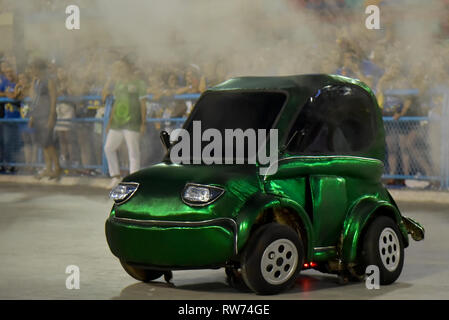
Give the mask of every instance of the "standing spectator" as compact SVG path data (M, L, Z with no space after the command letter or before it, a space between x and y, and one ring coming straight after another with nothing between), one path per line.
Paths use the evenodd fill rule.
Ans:
M144 100L146 92L145 87L142 81L137 79L133 75L133 69L130 63L126 59L122 59L117 66L117 72L111 80L106 83L103 96L106 96L112 81L114 85L113 93L115 100L114 104L112 108L107 130L108 132L104 148L108 164L111 179L110 187L115 186L120 180L120 171L117 152L124 138L126 143L129 157L130 173L134 173L140 169L140 157L139 134L145 133L146 115L146 108Z
M186 92L186 87L180 87L178 79L175 73L169 73L166 79L166 89L163 90L162 95L166 97L165 102L165 109L162 115L163 119L178 118L185 117L187 112L187 107L184 101L180 100L173 99L173 95L181 94ZM164 130L169 133L177 127L179 126L176 122L168 120L169 121L165 121L165 126Z
M430 161L426 136L429 129L428 122L423 122L414 120L416 121L407 122L407 128L406 132L407 136L406 145L406 153L404 163L404 171L409 172L410 174L430 176L434 173L432 169ZM419 95L408 96L408 99L411 100L411 106L407 116L420 117L428 116L430 109L432 95L428 90L429 76L426 74L427 66L424 62L411 66L408 76L410 83L410 87L418 89ZM411 164L412 158L419 169L414 172L411 172L412 168ZM419 152L413 152L416 150L422 150Z
M369 59L362 60L361 67L363 74L366 78L365 82L372 88L376 88L377 83L384 73L384 69L381 67L383 64L385 53L385 48L381 46L377 46L371 53Z
M143 141L143 145L142 160L144 165L154 164L158 162L163 158L164 150L160 142L159 132L161 127L160 122L152 122L147 125L145 137ZM152 71L148 78L147 94L152 96L151 100L146 101L147 118L161 118L163 112L161 103L160 101L162 89L162 79Z
M5 159L5 154L6 150L4 150L3 124L1 122L0 125L0 165L0 172L5 172L6 168L2 165ZM5 72L8 67L8 63L2 58L0 65L0 88L3 87L3 83L6 81ZM0 118L4 118L4 109L5 103L0 103ZM6 94L1 91L0 92L0 98L5 97L6 97Z
M72 134L72 127L70 122L58 121L55 127L55 131L59 144L59 148L61 156L61 162L64 164L72 163L74 154L73 150L73 146L71 142ZM57 83L56 84L57 96L70 96L71 94L70 85L67 73L63 68L59 67L56 72ZM56 107L57 120L72 119L75 115L75 109L73 104L67 101L62 102L58 102Z
M201 93L206 90L206 80L204 76L200 76L199 68L197 65L191 64L187 69L185 73L185 79L186 83L185 87L181 88L180 88L175 92L176 94L193 93Z
M6 78L5 73L6 71L10 66L7 61L6 61L3 59L0 64L0 85Z
M97 122L93 124L89 124L85 131L89 133L91 139L90 148L93 152L91 157L93 162L92 164L100 164L102 160L102 155L101 151L103 147L102 142L102 124ZM101 96L104 83L98 76L98 72L97 74L91 74L89 75L85 92L89 96ZM103 118L104 114L104 105L101 100L92 99L85 102L86 116L90 117L99 118ZM98 173L94 170L90 170L90 175L94 175Z
M198 65L191 64L187 69L185 73L185 77L186 83L185 87L177 89L175 94L190 94L201 93L206 90L206 80L204 76L200 76L199 69ZM185 100L186 110L185 114L188 115L191 111L193 109L194 101L190 100Z
M398 163L402 168L402 175L410 175L410 159L409 140L408 136L411 130L416 130L415 123L399 123L398 121L401 117L408 116L416 116L416 102L413 96L392 94L384 95L385 91L393 89L405 89L409 87L407 82L401 71L400 63L395 61L379 81L376 90L379 103L383 109L383 116L389 116L393 118L393 121L388 121L384 122L385 128L389 170L391 176L399 173ZM404 185L404 181L396 179L389 179L386 184L395 184Z
M61 171L58 155L55 147L54 134L54 129L56 121L56 88L55 81L49 76L47 63L44 60L38 59L32 63L32 72L33 78L31 88L31 112L29 126L35 129L36 141L39 146L43 148L45 164L45 169L38 174L37 178L47 177L56 179L60 177Z
M17 162L16 156L20 148L20 140L18 123L6 123L3 128L3 136L5 149L4 152L4 160L8 163L13 163ZM17 80L15 73L12 67L8 65L4 70L4 79L0 86L0 91L3 96L10 99L15 99L14 92ZM4 105L4 118L15 119L20 118L20 102L9 102ZM6 172L15 172L15 167L12 165L5 169Z
M36 162L37 157L37 151L34 132L35 129L29 128L27 124L23 124L19 125L21 136L24 146L23 145L24 153L24 159L27 166L24 170L31 171L31 165ZM28 77L26 73L20 73L18 76L18 81L15 87L14 94L14 99L21 100L22 104L20 110L22 120L23 119L27 118L30 112L29 103L24 101L25 97L29 97L30 86L30 82Z

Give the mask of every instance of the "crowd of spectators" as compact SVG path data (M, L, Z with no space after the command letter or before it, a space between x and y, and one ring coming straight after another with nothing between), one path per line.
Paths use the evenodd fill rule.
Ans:
M391 116L393 121L386 122L388 156L387 169L391 175L415 175L419 173L428 177L436 174L431 157L415 150L418 145L429 147L423 139L428 129L425 124L416 122L397 125L397 120L407 116L430 116L440 114L442 105L441 96L432 93L436 86L448 86L449 64L444 58L449 55L449 41L444 38L444 27L428 42L424 51L420 42L407 42L396 35L392 27L374 33L361 27L348 15L347 26L337 28L327 37L335 39L325 45L321 43L303 42L301 50L310 54L295 56L295 52L288 52L292 45L281 38L275 45L281 48L285 46L289 59L279 59L270 46L263 49L252 59L240 59L238 53L206 59L194 56L174 62L146 60L134 52L113 48L85 48L74 53L65 55L63 59L48 58L48 75L55 82L57 96L101 96L100 100L95 99L58 101L56 107L57 123L54 129L59 159L63 168L77 168L79 174L98 174L99 170L92 167L101 163L103 138L102 123L63 121L74 118L103 118L106 97L114 92L124 62L130 81L138 81L144 88L140 96L150 95L151 99L144 99L146 118L163 118L164 121L148 123L145 129L137 128L145 137L141 142L141 154L129 156L129 161L134 163L132 158L139 157L139 164L147 165L159 161L163 151L158 141L158 133L161 129L170 130L180 123L168 119L187 117L195 100L178 101L170 99L173 95L198 93L235 75L259 74L260 70L267 70L266 74L275 75L309 73L333 73L360 79L373 89L385 116ZM18 65L13 54L7 52L0 54L0 96L23 102L1 104L0 116L6 118L27 118L31 103L24 98L29 96L35 82L30 65ZM9 163L18 162L29 164L35 163L38 155L33 128L22 123L18 124L3 124L2 160ZM352 1L293 1L300 7L319 12L326 21L333 18L336 12L344 11ZM126 152L120 152L113 170L116 176L120 175L120 167L128 167ZM389 90L406 89L418 89L419 96L412 93L384 94ZM110 144L105 153L111 158L120 145ZM14 165L0 170L14 172ZM383 24L389 25L388 21L391 17L386 16ZM393 179L389 183L403 183ZM44 5L54 2L43 1ZM411 159L410 154L417 155Z
M103 122L74 122L69 120L84 118L103 118L105 110L105 102L108 96L114 94L112 90L119 80L124 78L119 69L124 60L127 64L126 74L132 80L141 82L143 90L138 92L140 97L147 96L152 98L145 100L146 118L185 118L193 107L193 100L181 101L173 101L169 98L176 95L201 93L209 86L225 81L226 76L222 69L222 62L216 62L208 81L198 65L192 63L171 65L145 64L147 72L143 72L143 68L136 65L136 57L132 54L124 54L113 50L98 49L85 51L84 55L77 54L77 58L64 63L47 60L48 76L55 84L57 97L66 97L56 103L57 122L54 128L54 137L62 167L78 168L77 173L94 175L100 173L99 169L89 168L102 163ZM13 54L0 54L0 96L18 101L0 104L0 118L29 118L31 90L36 80L32 73L33 58L27 66L18 66ZM31 166L24 171L33 171L31 164L36 163L39 155L33 128L22 123L1 124L3 129L1 155L6 163L24 163ZM149 124L150 129L141 133L147 135L142 141L147 147L141 156L145 164L157 162L163 152L157 133L160 129L172 130L178 123L167 121L160 123ZM2 166L0 170L4 172L14 172L18 169L14 165ZM122 167L129 166L124 156L127 152L122 152ZM80 100L75 98L88 95L91 99ZM149 152L151 143L153 152Z

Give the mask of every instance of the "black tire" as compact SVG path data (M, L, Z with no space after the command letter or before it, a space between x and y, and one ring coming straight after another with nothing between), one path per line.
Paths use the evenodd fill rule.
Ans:
M141 268L131 265L124 261L120 260L121 265L128 274L135 279L143 282L147 282L155 280L161 277L164 273L163 271L153 270L149 269Z
M266 295L275 294L292 287L302 267L304 258L304 251L302 241L296 232L291 228L287 226L275 223L269 223L258 228L248 241L248 243L242 255L242 276L244 281L249 288L256 293ZM266 269L262 265L267 265Z
M374 219L366 231L363 241L361 256L363 270L366 270L366 266L373 265L378 266L380 275L379 283L382 285L387 285L393 283L400 275L403 267L404 259L404 247L402 235L396 223L391 218L383 216L381 216ZM381 240L384 244L379 244Z

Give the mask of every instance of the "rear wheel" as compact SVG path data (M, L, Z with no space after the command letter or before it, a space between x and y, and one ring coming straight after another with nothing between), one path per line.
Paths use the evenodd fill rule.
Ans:
M164 273L163 271L153 270L149 269L141 268L131 265L124 261L120 260L121 265L128 274L135 279L143 282L147 282L155 280L161 277Z
M304 255L304 251L301 239L293 229L287 226L275 223L271 223L261 227L252 235L244 252L242 258L242 277L249 288L258 294L274 294L291 287L300 271L303 263Z
M404 259L404 248L402 236L396 223L391 218L383 216L380 216L373 221L369 226L363 240L362 259L362 265L365 271L367 266L374 265L379 268L380 276L380 284L386 285L394 282L400 275L403 267Z

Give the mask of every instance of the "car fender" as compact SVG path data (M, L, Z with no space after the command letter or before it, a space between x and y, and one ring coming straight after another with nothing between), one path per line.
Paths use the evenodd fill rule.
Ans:
M237 246L239 253L247 242L250 236L254 224L260 213L269 208L280 207L291 209L298 214L304 228L307 237L306 242L308 244L306 249L307 255L306 259L313 253L313 230L312 225L304 209L299 204L292 200L268 194L258 193L251 197L241 209L236 219L238 234Z
M396 206L386 201L380 200L375 197L368 196L361 198L351 207L345 220L342 234L341 255L343 262L348 263L352 263L356 261L358 248L361 238L363 229L369 224L370 220L377 214L387 215L395 220L402 234L405 248L409 245L408 234L399 211Z

